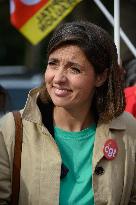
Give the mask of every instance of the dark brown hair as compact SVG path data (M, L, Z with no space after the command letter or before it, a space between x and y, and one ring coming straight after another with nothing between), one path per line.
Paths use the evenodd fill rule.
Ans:
M107 79L104 84L100 87L96 88L96 91L93 100L93 109L97 118L105 122L106 122L118 116L123 112L125 107L124 94L123 89L122 74L118 65L117 58L117 52L116 47L113 41L110 36L105 30L98 26L89 22L84 22L76 22L66 23L59 26L54 33L49 43L48 48L48 56L56 49L64 45L76 45L80 47L83 51L90 62L93 66L96 74L102 74L107 68L108 72Z

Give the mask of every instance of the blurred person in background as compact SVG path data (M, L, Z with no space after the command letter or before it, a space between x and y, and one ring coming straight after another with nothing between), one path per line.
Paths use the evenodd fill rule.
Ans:
M125 93L126 102L126 106L125 110L130 113L136 118L136 59L132 59L134 60L130 60L125 66L124 64L125 71L125 75L126 87L124 91Z
M21 111L23 126L23 140L22 149L20 186L19 205L36 205L40 204L49 205L103 205L131 205L136 203L136 122L133 116L125 112L124 89L122 79L122 74L118 65L116 46L108 33L98 26L88 22L73 22L60 25L54 33L49 43L48 50L48 63L45 72L45 86L30 91L25 107ZM11 177L12 173L15 135L15 125L12 113L9 113L0 120L0 204L9 204L12 192L11 187L12 181Z
M7 111L7 106L8 98L8 94L5 88L1 85L0 86L0 117L4 115Z

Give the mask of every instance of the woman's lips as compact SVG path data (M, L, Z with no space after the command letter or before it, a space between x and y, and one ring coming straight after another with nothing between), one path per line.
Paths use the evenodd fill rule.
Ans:
M58 97L63 97L67 96L70 91L69 89L59 88L55 88L54 86L54 91L55 95L60 96Z

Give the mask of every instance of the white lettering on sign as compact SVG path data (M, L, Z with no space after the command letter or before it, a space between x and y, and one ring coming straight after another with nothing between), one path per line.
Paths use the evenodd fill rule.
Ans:
M109 157L115 157L116 152L117 154L117 149L115 148L113 148L108 145L107 146L106 145L104 149L108 156Z

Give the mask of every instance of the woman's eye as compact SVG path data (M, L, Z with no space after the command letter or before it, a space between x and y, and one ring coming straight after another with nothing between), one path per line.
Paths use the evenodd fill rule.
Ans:
M72 73L77 74L81 73L80 69L75 67L71 67L70 70L71 68Z
M55 63L54 61L48 61L48 65L52 66L56 64Z

